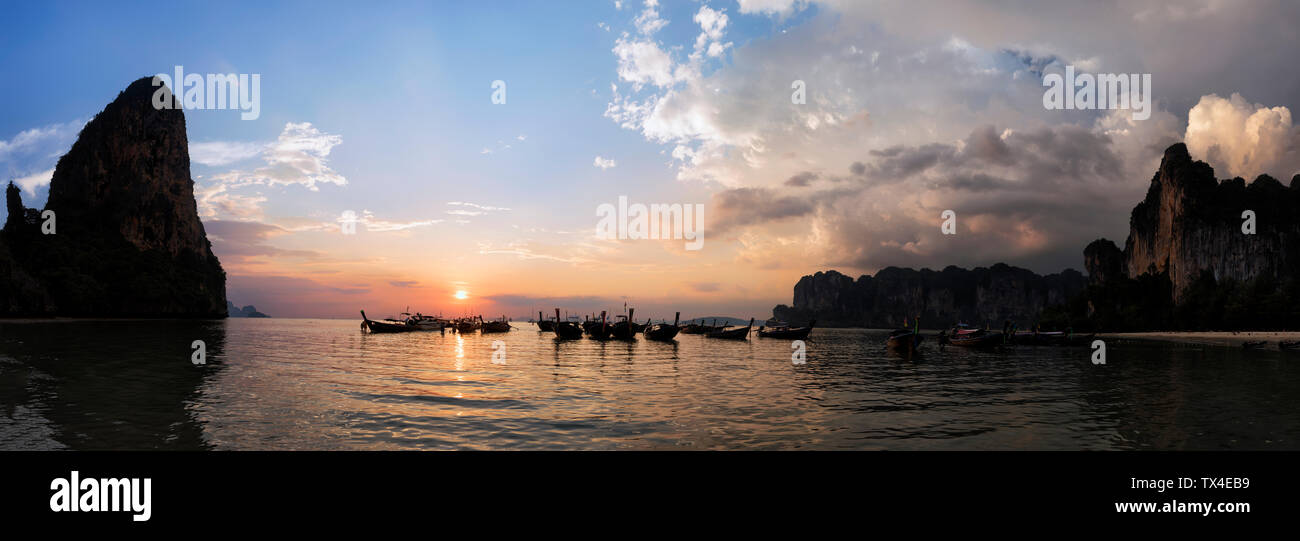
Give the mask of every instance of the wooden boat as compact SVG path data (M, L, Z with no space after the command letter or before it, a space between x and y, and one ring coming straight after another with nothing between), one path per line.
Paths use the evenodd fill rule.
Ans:
M673 341L675 337L681 330L678 324L680 317L680 312L676 312L674 321L671 325L664 323L651 325L648 321L643 331L644 336L649 340L666 341Z
M902 328L892 331L887 338L886 344L888 348L898 351L908 353L912 353L916 351L923 339L919 332L919 318L913 322L913 328Z
M1003 344L1006 335L1004 333L969 327L963 324L959 324L953 328L951 334L941 335L941 341L946 344L963 347L995 347Z
M361 314L363 318L360 328L371 333L388 333L411 332L417 330L415 327L409 325L405 322L390 319L382 321L369 320L364 311L365 310L361 310Z
M606 317L606 312L602 310L599 320L593 320L591 325L587 326L586 331L589 338L596 340L609 340L612 336L613 326L608 324Z
M559 321L558 313L555 321L550 321L543 318L540 310L538 316L537 325L540 332L554 332L556 321Z
M1279 349L1284 350L1300 350L1300 341L1279 341Z
M780 324L770 327L760 326L758 333L759 337L798 340L806 339L816 324L816 319L810 321L808 326L804 327L791 327L787 324Z
M474 318L461 318L455 322L454 326L459 333L464 334L470 333L479 328L479 321Z
M479 317L479 327L482 333L493 333L508 332L512 330L512 328L508 320L503 316L501 319L492 321L484 321L481 315Z
M560 319L560 311L557 307L555 310L556 314L555 325L552 327L556 335L557 339L578 339L582 337L584 331L579 322L563 320Z
M692 323L681 327L680 334L703 334L709 329L705 325L698 323Z
M747 339L755 318L751 318L748 326L731 328L726 327L719 329L713 330L705 334L706 337L711 338L734 339L743 340Z
M1242 344L1244 349L1262 349L1268 343L1265 341L1247 341Z
M628 316L617 316L621 319L612 326L611 335L614 339L625 340L635 340L637 329L641 327L635 324L632 318L635 310L633 307L629 312Z

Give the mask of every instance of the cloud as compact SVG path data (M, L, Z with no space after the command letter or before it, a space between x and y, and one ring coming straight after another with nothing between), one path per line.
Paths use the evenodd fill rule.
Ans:
M484 205L469 202L453 201L447 203L447 205L454 206L459 206L477 209L488 212L506 211L510 211L510 208Z
M605 159L600 156L596 156L594 160L593 165L603 170L616 167L618 165L614 159Z
M368 210L363 210L362 214L357 217L357 223L363 225L368 232L384 232L401 231L421 227L426 227L446 222L442 219L434 219L403 221L396 221L384 220L376 218L372 212Z
M792 176L783 183L787 186L798 187L805 187L810 185L813 181L818 179L819 175L813 172L805 171L793 176Z
M750 14L787 15L803 7L807 4L807 0L738 0L741 13Z
M1235 92L1228 100L1213 94L1204 96L1189 112L1185 141L1190 152L1196 156L1201 156L1216 169L1219 175L1240 176L1251 179L1264 172L1285 176L1296 171L1297 132L1292 123L1291 111L1284 106L1271 107L1251 103ZM1284 166L1290 170L1277 171Z
M410 288L417 287L419 283L418 281L400 280L392 280L388 282L390 286L401 288Z
M714 215L709 231L721 233L729 231L735 227L760 223L768 223L794 217L804 216L814 211L815 205L809 200L797 197L780 195L776 190L764 188L735 188L715 194L711 205Z
M689 284L692 289L698 292L708 293L720 291L721 287L721 284L714 282L694 282Z
M236 170L212 176L215 181L236 186L251 185L299 185L316 192L319 184L347 185L347 179L328 166L328 158L333 148L342 143L342 136L322 132L308 122L298 123L286 123L277 140L262 147L260 154L266 165L251 171ZM249 150L237 144L226 144L222 146L200 147L211 154L203 157L218 160L229 159ZM229 152L223 153L214 149L222 149Z
M191 161L202 165L213 166L223 166L255 157L261 154L266 147L266 144L247 142L204 142L190 143L189 150Z
M694 56L705 54L710 57L719 57L732 43L721 43L729 20L724 10L714 10L706 6L702 6L692 19L700 25L702 32L698 35L694 47Z
M9 140L0 140L0 162L10 162L24 155L34 155L38 157L53 158L63 154L71 145L84 123L76 121L60 124L54 124L22 131Z
M259 194L241 194L232 192L229 184L217 184L206 186L195 184L195 193L199 214L202 218L225 218L239 220L249 220L260 219L263 215L262 204L266 202L267 198Z
M317 251L283 249L271 245L267 242L275 237L289 234L291 232L275 225L257 222L243 221L212 220L204 222L204 228L212 245L214 253L226 264L245 264L252 263L261 258L271 257L279 259L287 258L296 259L317 259L323 255Z
M482 205L468 202L455 201L446 203L457 208L446 210L445 213L450 215L471 217L476 216L480 216L495 212L506 212L511 211L511 208Z
M7 140L0 139L0 165L13 181L34 197L37 189L50 183L55 165L59 157L66 153L74 142L84 122L74 121L60 124L55 124L24 130Z
M612 50L618 60L617 74L620 80L633 83L636 89L647 83L662 87L670 86L678 80L674 72L674 64L669 54L656 43L649 40L637 40L626 38L619 38Z
M660 17L657 10L658 4L658 0L645 0L644 5L645 7L635 20L634 23L638 32L647 36L653 34L668 24L668 22Z
M50 169L45 171L12 180L14 183L30 194L34 196L38 187L43 186L49 186L55 169Z

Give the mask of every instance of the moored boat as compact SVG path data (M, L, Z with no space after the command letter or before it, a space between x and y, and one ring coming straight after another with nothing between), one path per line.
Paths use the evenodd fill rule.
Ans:
M886 343L887 347L896 351L908 353L912 353L916 351L923 339L919 332L919 318L913 322L913 328L902 328L892 331L887 338Z
M755 318L751 318L749 324L744 327L737 327L733 328L725 327L710 331L704 335L709 338L734 339L743 340L747 339Z
M680 317L680 312L676 312L673 324L662 323L651 325L648 321L643 332L644 336L649 340L666 341L673 341L675 337L681 330L678 324Z
M431 316L426 316L418 312L415 314L403 313L405 323L412 326L417 330L424 331L444 331L446 326L445 321L439 318Z
M810 321L806 327L791 327L787 324L779 322L773 326L760 326L758 333L759 337L798 340L806 339L815 326L816 319Z
M479 327L482 333L492 333L509 332L512 328L509 322L503 315L501 319L490 321L484 321L481 315L479 317Z
M560 320L558 314L557 315L556 320L552 321L544 319L540 310L538 316L537 325L540 332L554 332L556 321Z
M418 329L402 321L392 320L391 319L382 321L369 320L364 311L365 310L361 310L361 314L363 318L360 328L371 333L388 333L411 332Z
M579 322L573 321L561 320L559 307L555 309L556 314L555 325L552 327L556 335L557 339L578 339L582 337L583 333L583 329Z
M962 347L995 347L1003 344L1006 336L1003 332L990 331L971 327L964 324L954 326L951 333L940 336L942 343Z
M633 320L635 308L631 308L627 316L617 316L621 319L612 326L611 335L614 339L625 340L635 340L637 330L640 326L635 324Z
M680 334L704 334L708 329L708 327L700 323L691 323L681 327Z
M608 324L606 311L602 311L599 320L593 320L590 325L587 325L585 330L589 338L596 340L609 340L612 336L613 326Z
M479 328L479 321L474 318L461 318L456 321L454 326L458 333L465 334L470 333Z

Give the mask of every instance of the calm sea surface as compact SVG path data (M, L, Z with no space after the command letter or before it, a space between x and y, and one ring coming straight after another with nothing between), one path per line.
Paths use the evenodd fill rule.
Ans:
M885 330L817 329L807 341L807 364L792 364L790 341L757 338L740 343L680 334L677 343L558 341L525 322L508 334L362 334L354 320L232 319L224 321L66 321L0 324L0 449L1139 449L1300 449L1300 354L1136 343L1108 343L1108 364L1092 365L1088 349L1018 347L995 353L937 348L927 341L918 359L902 359L884 350ZM206 343L207 365L191 364L194 340ZM494 340L504 341L505 363L493 363Z

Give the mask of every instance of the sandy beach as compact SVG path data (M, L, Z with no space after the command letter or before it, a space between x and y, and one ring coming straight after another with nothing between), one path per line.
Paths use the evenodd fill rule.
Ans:
M1278 349L1278 341L1300 341L1300 332L1290 331L1267 331L1245 332L1210 331L1208 332L1151 332L1098 334L1098 338L1107 339L1126 339L1177 342L1181 343L1230 347L1241 347L1243 343L1263 341L1267 342L1263 349Z

